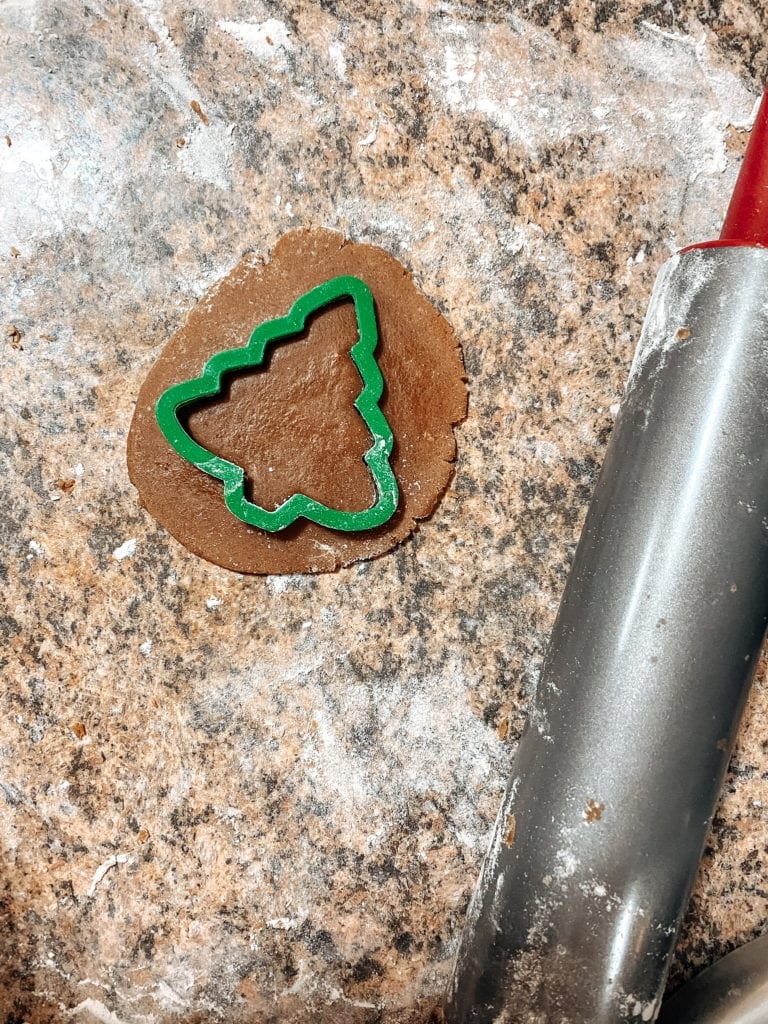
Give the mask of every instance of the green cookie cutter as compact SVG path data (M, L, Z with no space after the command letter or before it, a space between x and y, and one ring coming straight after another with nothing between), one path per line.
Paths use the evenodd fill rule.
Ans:
M385 383L374 355L379 336L372 292L362 280L353 276L337 276L310 290L296 300L287 315L266 322L255 328L246 346L219 352L208 360L201 376L172 386L158 398L155 411L157 422L168 443L183 458L204 472L223 481L225 503L230 512L243 522L271 533L284 529L302 517L330 529L348 532L369 530L383 525L395 514L399 501L399 489L390 461L394 442L392 430L379 405ZM269 344L303 334L310 315L344 298L353 299L357 320L359 338L349 352L364 385L354 404L374 441L363 457L375 483L376 502L366 510L349 512L332 508L301 493L296 493L271 512L245 497L245 471L237 465L214 454L197 443L180 422L179 413L185 406L221 393L223 376L234 371L261 367Z

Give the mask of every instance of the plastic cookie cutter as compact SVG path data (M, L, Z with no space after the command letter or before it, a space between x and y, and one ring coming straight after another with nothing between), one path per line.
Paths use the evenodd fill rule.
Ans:
M355 276L337 276L308 291L296 300L287 315L268 321L255 328L246 346L219 352L208 360L201 376L172 386L161 395L156 404L157 423L169 444L183 458L204 472L223 481L225 506L241 521L268 532L278 532L302 517L330 529L349 532L369 530L384 524L395 514L399 501L399 489L390 461L394 442L392 430L379 404L383 393L384 381L374 355L379 335L373 296L365 282ZM224 376L236 371L257 368L262 366L269 344L303 335L310 315L344 298L353 299L358 327L358 339L349 352L364 386L354 403L372 438L372 444L362 457L375 483L376 499L372 506L362 511L344 511L330 507L301 493L295 493L275 509L270 511L251 501L245 495L245 469L205 449L193 439L179 419L180 411L194 402L220 394Z

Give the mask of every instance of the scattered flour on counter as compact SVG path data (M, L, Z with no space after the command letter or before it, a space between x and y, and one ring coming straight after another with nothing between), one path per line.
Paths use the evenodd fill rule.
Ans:
M120 561L126 558L131 557L135 554L137 546L137 540L132 538L127 540L112 552L112 555L115 560Z
M376 141L379 125L379 121L377 120L373 122L373 123L368 133L358 141L358 146L364 148L370 146Z
M187 1001L180 996L173 987L164 980L160 979L157 984L157 991L160 1004L165 1007L169 1007L187 1006Z
M283 917L279 917L275 918L269 919L266 922L267 926L273 929L286 931L295 930L299 922L295 918Z
M339 78L343 80L346 78L346 62L344 46L340 41L335 40L329 44L328 50L328 54L331 64Z
M2 4L2 12L3 26L6 31L12 28L18 30L30 32L37 30L39 14L37 7L38 5L30 0L5 0Z
M43 558L46 556L46 551L43 545L34 539L29 541L28 547L31 553L28 558L36 557Z
M286 51L293 50L290 32L285 23L275 18L271 18L261 23L221 19L218 23L219 28L235 38L246 50L259 59L284 63Z
M723 66L702 29L695 35L670 34L645 23L634 34L617 37L592 37L590 57L569 55L552 35L512 15L503 23L467 24L444 19L436 28L439 47L427 57L427 77L432 94L456 113L486 118L492 125L534 153L574 138L599 140L591 160L608 171L631 162L637 169L658 165L661 146L671 175L691 185L668 199L675 216L683 203L693 223L694 235L709 228L708 220L719 215L717 196L725 187L716 177L736 164L726 150L726 132L730 128L748 129L754 121L757 100L733 71ZM610 82L597 69L611 68ZM566 82L570 83L567 97L561 94Z
M106 860L96 869L90 886L87 893L87 897L93 897L98 886L105 877L107 873L117 866L128 862L129 858L127 854L118 854L110 857Z
M13 246L27 251L36 240L70 230L89 231L101 227L117 207L114 182L109 183L106 168L93 167L87 156L101 144L94 133L71 117L67 103L63 101L62 106L65 112L54 120L47 119L41 110L40 119L11 105L4 110L4 120L13 146L0 145L0 248L9 249Z
M182 54L176 45L163 15L163 0L131 0L141 13L154 34L156 39L148 43L149 62L147 70L151 73L159 66L161 72L160 76L152 75L172 102L181 109L186 109L195 95L189 79Z
M488 832L479 819L477 795L492 786L507 752L496 734L466 708L466 693L471 691L471 682L454 666L447 667L440 679L416 677L374 679L370 687L351 686L329 691L327 663L319 663L304 675L304 696L311 725L300 747L301 776L310 783L315 798L329 805L343 834L355 835L375 798L386 790L392 813L384 831L397 828L400 813L414 801L428 803L434 793L451 794L453 830L464 838ZM375 755L368 748L369 736L375 737ZM343 698L343 713L339 714L338 700Z
M234 146L231 133L226 126L211 124L205 125L201 124L187 134L185 146L178 150L178 160L183 171L188 177L209 183L221 189L228 189L231 184L231 165Z
M13 117L5 123L14 147L0 147L0 238L58 245L83 262L79 280L113 286L132 262L120 323L133 305L160 315L219 277L246 244L268 249L291 213L324 217L349 234L410 255L429 292L442 298L463 337L468 294L516 338L520 301L509 284L519 271L539 272L560 303L575 302L571 251L542 211L540 226L509 212L514 182L480 187L461 160L438 175L413 153L407 187L388 196L375 175L356 182L343 160L329 190L324 155L301 151L301 133L325 126L329 141L340 139L335 119L341 110L354 140L365 141L377 112L377 94L348 62L333 23L313 40L292 36L285 23L235 6L201 15L210 45L227 51L240 80L193 78L180 42L191 43L195 13L165 0L128 0L139 41L119 32L134 96L125 110L109 84L88 96L99 132L91 132L76 80L57 74L52 92L20 61ZM113 1024L140 1012L134 1000L157 998L147 1017L178 1005L176 993L209 1018L231 1004L227 969L268 941L290 943L303 922L288 928L304 898L328 917L321 874L329 842L363 851L369 862L398 849L398 824L415 841L413 858L428 880L409 889L418 910L445 912L443 872L457 872L450 888L469 888L471 865L484 849L512 753L469 701L483 694L483 661L471 647L437 670L420 665L415 627L393 638L394 668L374 662L365 639L348 636L347 574L338 581L283 577L243 584L271 604L278 622L293 620L302 630L275 647L249 635L254 661L233 667L216 651L185 702L173 701L155 716L167 748L168 812L243 800L242 846L233 845L235 890L261 935L221 933L211 914L191 915L188 934L158 946L154 990L124 976L119 994L102 994L116 1012L92 998L61 1015ZM754 99L730 71L720 69L703 34L689 37L632 27L629 38L583 35L586 54L577 59L547 33L518 19L510 29L489 19L449 25L459 7L451 3L411 35L432 99L425 106L432 121L503 144L522 140L515 157L550 150L553 164L572 168L579 135L587 149L580 167L597 182L651 169L665 198L648 191L648 217L699 237L722 206L705 200L726 188L739 160L725 145L728 125L746 126ZM295 901L270 901L269 857L247 859L248 847L263 825L250 822L246 786L260 786L263 771L285 795L285 828L296 808L313 807L305 848L283 844L281 889L296 892ZM405 1007L440 988L445 965L414 953L408 975L391 1000ZM158 600L206 619L206 591L158 565ZM578 885L583 874L564 841L565 852L537 920L542 932L555 904ZM410 824L420 817L445 819L444 857L426 866L418 860L431 836ZM309 45L325 102L315 107L299 101L296 78L281 67L304 73ZM199 830L207 883L210 859L223 850L219 809ZM101 449L82 447L86 479L93 505L101 499ZM125 643L137 661L149 656L158 624L146 620ZM568 385L589 349L577 336L559 355ZM445 548L445 602L452 577L484 569ZM522 605L539 613L558 602L545 582L536 582ZM236 237L234 254L226 249L233 227L248 215L266 227L258 239ZM261 167L246 165L247 146L274 128L277 115L285 131L263 144ZM369 906L351 916L374 920L387 909L378 881L369 882ZM528 458L547 466L561 462L557 447L536 437ZM485 643L510 646L540 627L531 610L531 621ZM101 342L52 331L64 356ZM237 95L258 95L265 81L274 94L260 118ZM250 630L261 623L226 590L227 610ZM382 113L376 148L402 127ZM223 123L215 99L231 86L226 108L238 131ZM231 769L226 779L202 760L213 750ZM20 309L28 302L27 280L21 273L12 292ZM297 153L305 160L305 181L280 161ZM38 7L22 0L5 0L1 14ZM88 55L87 41L106 38L84 27L77 45ZM351 53L359 40L354 23L341 30ZM503 856L503 832L499 829L487 862ZM211 122L203 126L188 105L198 99ZM689 184L684 197L660 186L677 179ZM612 896L596 882L591 897L607 907ZM116 869L96 893L103 899L119 879ZM111 0L95 0L91 7L115 18ZM572 419L584 425L575 381ZM186 913L182 885L176 884L174 908ZM371 568L371 580L387 578L385 560ZM263 950L248 968L259 985L266 977L257 966ZM497 431L518 434L520 422L509 419ZM19 841L0 823L8 851ZM168 654L162 644L144 670ZM397 645L412 642L415 652L406 658ZM430 554L427 546L414 548L416 562ZM305 189L320 194L315 206L306 201ZM62 302L62 321L77 309ZM51 819L62 812L51 794ZM94 860L80 883L87 889ZM675 220L684 201L686 223ZM209 83L202 96L192 83ZM664 84L670 66L678 77Z
M457 86L471 83L475 80L477 72L478 51L469 45L462 51L448 45L445 51L445 77L449 90L447 94L449 101L456 101L460 99L461 91Z
M89 1018L96 1021L100 1024L127 1024L127 1022L120 1018L114 1013L102 1002L93 998L87 998L71 1009L67 1012L67 1016L72 1017L79 1017L83 1016L87 1019Z

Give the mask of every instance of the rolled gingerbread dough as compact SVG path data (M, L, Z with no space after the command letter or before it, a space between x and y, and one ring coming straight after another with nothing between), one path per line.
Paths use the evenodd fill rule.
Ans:
M184 327L167 343L140 390L128 439L128 469L144 508L193 553L226 568L243 573L301 573L331 571L357 560L375 557L391 549L433 511L451 478L456 451L453 428L466 414L467 394L461 353L451 327L420 293L402 264L378 247L352 243L328 230L301 230L282 237L269 263L248 256L192 310ZM200 375L206 362L217 352L246 344L254 326L286 314L299 295L339 274L362 278L374 294L379 330L376 358L386 385L380 404L396 440L391 462L400 490L400 504L393 518L371 532L336 532L303 519L272 535L237 519L224 504L221 482L180 457L163 437L155 418L156 399L172 385ZM353 511L369 508L375 500L374 483L362 458L372 440L353 404L361 389L361 378L348 353L358 336L352 301L332 306L313 317L304 335L274 344L260 368L230 375L221 394L189 407L184 426L198 443L246 470L246 497L270 510L297 492L336 508Z

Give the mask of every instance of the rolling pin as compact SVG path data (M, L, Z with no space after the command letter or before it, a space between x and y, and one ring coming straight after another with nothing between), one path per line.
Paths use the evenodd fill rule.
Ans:
M719 241L693 245L672 257L659 272L622 403L564 592L533 705L470 908L445 1006L448 1024L639 1024L656 1020L672 955L768 623L768 248L768 93L763 97Z

